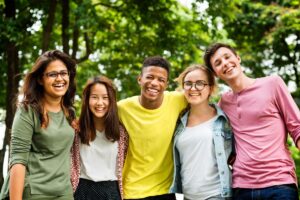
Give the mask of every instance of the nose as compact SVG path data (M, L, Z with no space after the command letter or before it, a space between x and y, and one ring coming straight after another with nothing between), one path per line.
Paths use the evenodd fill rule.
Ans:
M63 80L64 80L63 76L59 73L58 72L56 79Z
M97 105L103 105L103 99L102 98L98 98L97 103L96 101Z
M154 79L151 81L151 85L158 85L158 81L159 83L158 79Z
M191 90L197 90L196 85L196 83L192 83L190 91Z
M222 60L223 64L224 67L228 67L228 64L230 62L226 59L224 59Z

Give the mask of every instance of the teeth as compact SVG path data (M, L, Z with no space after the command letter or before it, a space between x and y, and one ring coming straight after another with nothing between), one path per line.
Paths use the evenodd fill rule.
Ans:
M233 70L233 67L230 67L224 71L224 74L229 73Z
M148 91L156 93L158 92L158 90L149 88Z
M54 87L63 87L65 85L63 84L54 84Z

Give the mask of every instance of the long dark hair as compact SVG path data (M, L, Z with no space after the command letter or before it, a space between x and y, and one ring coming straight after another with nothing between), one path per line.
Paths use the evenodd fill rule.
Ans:
M29 106L37 113L41 122L41 126L45 128L48 126L49 120L48 115L41 100L44 94L44 88L39 82L42 78L45 70L50 63L56 60L62 61L66 66L69 73L69 86L67 91L62 99L61 105L64 113L70 125L76 117L75 110L73 106L76 89L75 77L76 73L76 62L66 54L58 50L51 50L53 51L48 51L44 53L37 59L30 72L25 76L24 83L22 90L23 98L20 103L27 111Z
M113 142L119 140L120 136L119 125L119 121L117 109L116 94L116 90L111 80L104 76L98 76L88 80L83 92L82 100L81 113L79 118L79 122L80 130L79 135L82 143L89 145L89 142L94 140L96 136L96 131L93 118L93 114L89 107L89 100L92 86L97 84L101 84L105 86L108 94L109 100L109 105L107 115L106 113L104 121L105 129L105 134L106 138Z

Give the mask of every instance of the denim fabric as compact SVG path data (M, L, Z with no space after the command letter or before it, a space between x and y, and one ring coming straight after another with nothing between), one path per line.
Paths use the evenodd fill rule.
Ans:
M298 193L297 186L294 184L286 184L284 185L278 185L264 188L254 189L237 188L233 189L234 200L298 200Z
M231 172L227 164L227 160L232 150L232 145L233 135L227 118L223 111L216 105L212 103L211 107L212 105L216 109L217 113L217 118L214 123L213 128L213 139L215 150L218 168L219 175L221 184L221 188L220 189L222 197L228 197L232 196L231 186L232 180L231 176ZM176 141L177 141L180 134L182 134L186 127L189 111L188 111L178 120L174 136L173 147L174 171L173 181L169 192L176 193L182 193L182 185L180 173L181 169L179 152L175 146Z

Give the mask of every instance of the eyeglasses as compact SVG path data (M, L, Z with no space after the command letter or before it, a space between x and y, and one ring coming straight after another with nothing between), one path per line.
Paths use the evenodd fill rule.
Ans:
M68 78L69 76L69 72L67 70L63 70L59 72L55 71L53 71L45 73L44 74L47 78L56 79L60 74L61 78Z
M185 90L189 90L192 89L192 88L194 85L196 89L201 91L202 90L206 87L204 86L210 85L208 84L204 81L200 80L199 80L195 82L190 81L186 81L183 83L183 87Z

